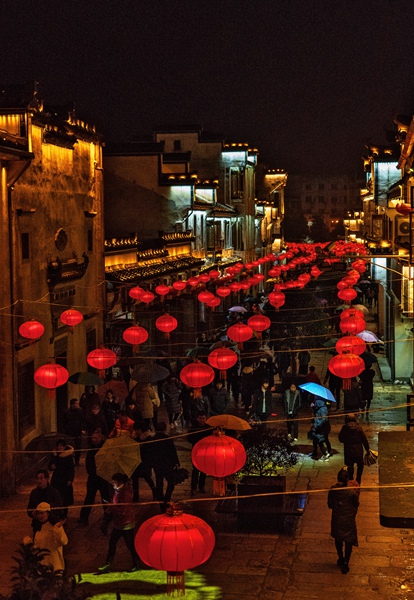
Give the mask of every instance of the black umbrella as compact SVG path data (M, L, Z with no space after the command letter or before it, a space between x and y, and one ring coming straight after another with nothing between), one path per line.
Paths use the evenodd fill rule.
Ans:
M363 359L365 366L367 369L371 367L373 363L378 362L378 361L377 357L371 353L366 351L362 354L361 355L362 360Z
M90 386L95 385L99 386L103 384L104 380L98 377L95 373L91 372L77 372L69 377L68 381L75 384L80 385Z
M155 383L161 381L165 379L170 375L170 371L166 368L153 362L148 362L148 363L137 365L133 371L131 377L135 381L142 383Z

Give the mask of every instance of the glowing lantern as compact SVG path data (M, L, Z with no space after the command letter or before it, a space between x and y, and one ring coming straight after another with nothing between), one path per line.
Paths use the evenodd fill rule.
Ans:
M178 281L173 282L172 286L174 290L176 290L178 293L179 295L186 287L186 282L180 280Z
M206 283L210 281L210 277L209 274L205 273L199 276L199 281L203 282L201 283Z
M204 438L195 444L192 450L191 457L194 466L200 471L208 475L213 476L213 494L217 496L225 496L225 477L235 473L243 467L246 461L246 452L243 445L237 440L223 434L222 430L216 429L212 435Z
M144 291L141 296L140 300L146 304L148 304L153 301L155 297L153 293L149 291Z
M363 354L366 349L366 345L365 341L360 338L356 336L346 336L339 339L335 346L338 353L347 353L359 355Z
M144 291L141 287L137 286L135 286L129 290L129 296L134 299L136 300L140 300L142 295L144 292Z
M343 379L343 389L351 389L351 379L358 376L365 368L365 364L362 358L355 354L345 353L343 354L339 354L331 358L328 364L329 370L335 375Z
M351 307L342 311L340 315L340 320L342 320L349 317L355 317L359 318L363 320L365 319L364 314L361 310L357 309Z
M66 325L70 327L71 332L73 333L73 328L77 325L82 322L83 318L82 313L78 311L73 309L69 309L60 314L60 321Z
M221 286L216 289L216 294L221 297L224 298L231 294L231 290L228 288L230 287L222 286Z
M285 295L283 292L279 291L274 291L270 293L269 292L268 299L269 303L277 309L284 305L285 301Z
M227 337L231 340L237 342L239 348L242 349L243 347L243 342L244 342L252 338L253 334L253 330L248 326L241 323L237 323L228 328L227 333Z
M344 333L356 335L364 330L366 325L364 320L357 317L348 317L342 320L341 320L339 324L341 332Z
M48 391L48 397L52 399L55 398L55 392L56 388L63 385L68 381L69 373L65 367L55 363L51 363L40 366L34 373L34 379L37 384L47 389Z
M139 350L139 345L145 342L148 338L148 334L147 330L137 325L135 325L128 328L123 331L122 336L125 341L133 346L133 351L136 352Z
M231 292L236 293L240 290L240 284L238 282L234 282L229 285L229 290L230 288Z
M209 275L210 279L214 280L218 278L220 276L220 272L216 270L213 270L209 272Z
M251 287L250 278L249 280L245 280L241 282L240 283L240 289L244 291L246 291Z
M316 278L320 276L322 273L322 272L316 265L312 266L312 267L310 272L312 276Z
M207 306L211 308L214 311L215 308L220 305L220 298L217 297L213 295L213 296L211 299L206 302Z
M249 318L247 322L248 326L252 328L258 339L261 339L262 335L261 336L262 332L266 330L270 327L271 323L270 319L266 315L258 314L260 315L255 315Z
M139 528L135 537L135 548L141 560L147 565L154 569L167 571L167 595L185 595L185 571L196 567L209 559L214 548L215 542L215 537L212 529L204 520L192 515L184 514L181 505L173 502L167 509L165 514L155 516L145 521Z
M192 277L188 279L187 283L192 287L196 287L199 283L199 278L197 277Z
M178 322L176 318L168 314L166 314L157 318L155 324L157 329L165 333L168 339L170 332L176 329L178 325Z
M342 280L338 282L336 288L341 291L348 288L350 286L347 283Z
M166 285L159 285L155 287L155 291L160 297L161 295L161 301L164 301L164 297L170 293L170 287Z
M19 328L19 333L21 336L33 341L40 338L43 334L45 330L44 326L39 322L34 320L30 320L23 323Z
M340 290L337 294L339 298L345 302L349 303L354 299L357 297L357 291L352 288L345 288L347 289Z
M281 273L281 270L279 266L274 266L269 270L268 275L273 278L274 277L279 277Z
M206 291L205 291L198 293L198 300L202 303L207 303L213 299L214 298L214 294L210 292Z
M360 273L364 273L366 270L366 265L364 261L362 260L356 260L358 261L354 261L351 265L354 269Z
M259 283L264 280L264 275L260 273L256 273L258 274L254 275L254 278L256 282L256 284Z
M194 389L194 397L201 397L201 388L210 384L214 379L214 370L210 366L200 362L195 362L187 365L180 371L180 380L186 385Z
M226 379L226 371L237 363L238 359L236 352L230 349L225 347L221 347L216 349L209 353L208 357L208 361L211 366L216 369L220 371L220 379Z
M106 369L111 367L117 362L117 357L115 353L109 349L103 347L92 351L87 355L87 360L88 364L98 370L98 376L104 379Z

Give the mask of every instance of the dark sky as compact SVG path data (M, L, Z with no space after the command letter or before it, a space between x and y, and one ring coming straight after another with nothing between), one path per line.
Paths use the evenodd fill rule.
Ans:
M366 142L385 142L385 129L392 129L394 115L399 112L414 113L414 0L71 0L0 0L1 46L0 83L17 83L35 79L40 83L43 97L49 104L75 100L79 116L96 123L107 139L120 141L135 133L150 133L156 124L203 123L205 130L223 131L227 137L258 146L261 158L271 166L287 169L290 173L319 171L353 173L362 171L361 157Z

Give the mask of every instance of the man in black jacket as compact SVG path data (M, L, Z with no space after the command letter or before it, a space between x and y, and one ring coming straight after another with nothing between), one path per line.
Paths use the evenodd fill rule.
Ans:
M152 440L150 447L150 461L155 474L157 495L158 499L163 503L159 506L164 513L175 487L174 480L174 467L179 465L179 458L173 440L166 433L167 426L165 422L159 422L155 427L156 432ZM164 480L165 478L167 485L165 493L163 492Z
M100 491L101 500L103 504L110 502L110 484L104 479L97 474L96 470L95 455L103 445L105 440L101 429L97 428L91 435L91 447L86 454L85 464L88 475L87 483L86 487L87 491L83 506L80 513L79 523L87 525L92 506L95 501L96 493Z
M55 524L62 518L63 502L61 496L57 489L50 485L49 480L49 473L47 469L39 469L36 474L36 478L37 486L31 491L27 507L28 516L32 519L31 525L34 533L41 530L41 523L36 519L35 512L36 507L42 502L48 503L52 508L56 507L56 510L51 510L49 521Z
M188 440L191 444L193 448L197 442L206 437L212 434L212 428L206 424L207 417L206 412L199 410L197 417L197 425L191 427L189 431ZM200 493L205 493L205 488L206 474L200 471L193 465L191 479L191 495L194 495L198 489Z
M260 388L256 389L253 394L252 409L252 413L261 421L265 423L267 422L272 412L272 393L270 385L269 379L265 378L262 381Z
M363 448L367 453L370 449L366 435L361 427L357 422L355 414L351 413L345 416L345 423L339 433L338 438L344 445L344 460L345 464L348 468L349 479L352 480L354 477L354 465L357 464L357 469L356 480L360 485L364 466L363 457Z

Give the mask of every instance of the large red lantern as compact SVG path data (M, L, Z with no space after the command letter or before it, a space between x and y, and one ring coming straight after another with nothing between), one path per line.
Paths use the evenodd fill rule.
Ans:
M206 302L207 306L211 308L214 311L215 308L221 304L220 298L219 298L213 295L213 297L209 300Z
M208 357L208 361L211 366L216 369L220 371L220 378L226 379L226 371L237 363L238 359L236 352L230 349L225 347L221 347L216 349L209 353Z
M342 280L340 280L337 284L337 289L341 291L346 289L350 286L347 283Z
M199 276L199 281L203 283L206 283L210 281L210 277L209 274L205 273L204 273Z
M329 370L335 375L343 379L343 389L351 389L351 379L358 376L365 368L365 364L362 358L358 355L347 353L339 354L331 358L328 364Z
M231 340L237 342L239 348L242 349L243 347L243 343L248 340L252 338L253 334L252 328L248 326L241 323L237 323L228 328L227 333L227 337Z
M210 366L200 362L195 362L187 365L180 371L180 378L183 383L189 387L194 388L196 396L201 394L200 388L209 385L214 379L214 370Z
M68 381L69 373L65 367L55 363L51 363L40 366L34 373L34 379L37 384L47 389L48 391L48 397L53 398L55 397L55 389L60 386L64 385Z
M231 294L231 290L228 288L230 287L222 286L221 286L216 289L216 294L221 297L224 298Z
M106 369L111 367L117 362L117 357L115 353L109 349L103 347L92 351L87 355L87 360L88 364L98 370L98 376L104 379Z
M218 278L220 276L220 272L217 270L211 270L209 273L209 275L210 279L214 280Z
M279 266L275 266L271 268L268 273L269 277L273 278L274 277L279 277L281 273L281 270Z
M196 516L184 514L181 505L173 502L167 509L165 514L155 516L145 521L139 528L135 537L135 548L141 560L147 565L154 569L167 571L167 595L185 595L185 571L196 567L209 559L214 548L215 540L214 532L208 524Z
M192 287L196 287L199 283L199 278L197 277L192 277L188 279L187 283Z
M133 325L123 331L122 336L125 341L133 346L133 351L135 352L139 350L139 345L145 342L148 338L148 334L147 330L143 328L138 325Z
M195 444L192 450L191 457L194 466L200 471L208 475L213 476L213 495L225 496L225 477L235 473L243 467L246 461L246 452L244 446L235 438L224 435L221 429L216 429L212 435L204 438Z
M237 282L232 282L229 286L229 290L230 288L231 292L236 293L240 290L240 284Z
M137 286L135 286L129 290L129 296L134 299L136 300L140 300L142 295L144 292L144 291L141 287Z
M366 325L364 319L356 317L348 317L342 320L341 320L339 324L341 332L344 333L356 335L364 330Z
M264 331L270 328L271 323L270 319L266 315L258 314L260 315L255 315L249 318L247 322L248 326L252 328L258 339L261 339L263 330Z
M315 265L311 268L310 272L313 277L318 278L322 273L322 271Z
M277 309L284 305L285 301L285 295L283 292L279 291L274 291L270 293L269 292L268 299L269 303Z
M73 309L69 309L61 313L60 317L60 321L69 327L73 334L73 327L81 323L83 319L82 313L77 310Z
M364 353L366 349L366 344L364 340L357 336L346 336L339 339L336 344L335 347L338 353L349 353L353 354L360 355Z
M340 315L340 320L342 320L349 317L355 317L359 318L363 320L365 319L364 313L360 310L352 307L342 311Z
M19 333L21 336L33 341L40 338L43 334L45 330L44 326L39 322L35 320L29 320L20 325L19 329Z
M198 300L202 303L207 303L212 300L213 297L214 299L214 294L208 291L203 291L198 294Z
M155 291L160 297L161 295L161 301L164 301L164 297L170 293L170 287L166 285L159 285L155 287Z
M349 303L357 297L357 291L352 288L345 288L347 289L340 290L337 294L339 298L345 302Z
M149 291L144 291L141 296L140 299L140 300L146 304L147 304L151 303L154 299L155 297L153 293Z
M173 282L172 286L174 290L175 290L180 294L186 287L187 283L181 280L179 280L174 282Z
M178 322L176 318L168 314L166 314L157 318L155 324L158 330L163 331L168 339L170 332L176 329L178 325Z

